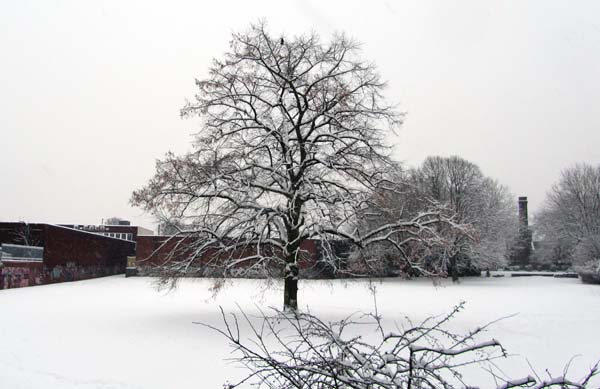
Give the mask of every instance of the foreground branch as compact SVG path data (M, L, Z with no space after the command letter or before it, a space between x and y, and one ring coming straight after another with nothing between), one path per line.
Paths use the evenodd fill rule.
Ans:
M229 389L239 387L245 384L265 388L343 388L366 389L404 388L408 389L474 387L468 385L467 366L475 366L487 369L495 380L499 389L505 389L521 387L538 389L555 387L564 388L585 388L598 372L598 365L592 367L586 375L577 381L567 377L567 368L562 375L544 380L530 376L518 379L501 377L493 361L498 358L507 358L507 352L497 340L480 342L475 339L493 322L465 334L458 334L446 329L446 323L464 307L462 302L446 316L429 318L417 325L412 325L397 332L385 332L381 316L374 314L355 314L337 322L327 323L308 313L273 311L274 315L269 317L261 310L258 318L249 317L246 313L226 315L221 308L224 329L202 324L225 336L238 356L231 360L247 368L250 373L237 383L224 385ZM245 327L249 329L248 336L242 334Z

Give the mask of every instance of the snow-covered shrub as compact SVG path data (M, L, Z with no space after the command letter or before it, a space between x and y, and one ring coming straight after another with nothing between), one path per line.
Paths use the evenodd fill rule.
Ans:
M207 325L221 334L230 342L236 356L232 360L249 370L248 376L235 383L225 383L224 388L231 389L246 385L260 388L379 389L403 389L475 387L464 367L477 365L491 373L496 387L504 389L522 387L539 389L552 387L569 388L585 388L598 371L598 364L590 369L589 373L578 380L567 378L567 367L561 375L544 380L531 376L515 379L504 375L494 362L496 358L508 357L506 351L497 340L480 341L481 335L492 322L464 334L458 334L448 329L448 323L463 307L463 303L454 308L449 314L438 317L431 317L418 324L411 323L408 318L405 326L397 326L391 331L385 328L381 317L377 314L355 314L333 323L325 322L314 315L274 310L274 315L269 317L263 311L258 323L244 313L227 315L221 309L224 325L223 329ZM245 327L250 329L250 334L242 334Z
M594 235L583 238L576 246L573 255L574 265L582 269L590 271L598 271L600 260L600 235Z
M600 284L600 235L595 235L582 239L576 246L573 257L575 267L583 282L588 283Z

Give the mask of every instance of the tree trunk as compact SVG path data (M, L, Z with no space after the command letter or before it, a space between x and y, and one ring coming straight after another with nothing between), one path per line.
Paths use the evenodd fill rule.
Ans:
M300 227L304 222L302 216L302 210L303 202L295 193L289 205L290 216L289 222L286 222L287 238L287 243L284 250L286 266L284 276L284 311L297 311L298 307L297 296L298 287L299 269L297 263L300 245ZM295 177L290 177L296 187Z
M297 264L293 263L291 264L287 264L286 267L284 283L284 311L296 311L298 307L297 299L298 283L298 268Z
M459 279L457 265L457 260L455 255L453 255L450 260L450 272L452 277L452 281L454 282L458 282Z

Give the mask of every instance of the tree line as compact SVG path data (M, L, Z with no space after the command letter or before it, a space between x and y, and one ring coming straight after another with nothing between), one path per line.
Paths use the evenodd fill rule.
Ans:
M536 214L535 225L535 231L539 244L534 255L536 260L543 262L573 264L585 281L590 281L600 283L600 165L594 165L582 163L573 166L562 171L558 180L549 191L542 209Z

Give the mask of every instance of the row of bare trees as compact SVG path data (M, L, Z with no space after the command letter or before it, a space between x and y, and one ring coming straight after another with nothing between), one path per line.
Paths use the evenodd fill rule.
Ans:
M535 256L540 260L555 263L566 263L573 264L580 272L596 274L600 283L600 165L579 164L563 171L558 181L549 192L542 210L536 214L535 225L535 231L540 243Z
M383 221L398 218L409 218L434 205L443 209L452 223L437 224L435 239L429 241L425 251L420 241L416 247L408 245L402 253L412 270L417 270L422 274L444 275L449 273L455 281L460 274L477 273L482 269L491 269L505 266L518 233L518 222L514 198L507 188L496 181L484 175L477 165L457 156L445 157L434 156L426 158L419 167L403 170L398 165L394 177L394 191L381 191L377 193L375 204L362 219L367 228L372 228ZM388 245L369 252L373 263L377 263L375 258L398 258L397 250ZM427 257L418 254L424 252Z

